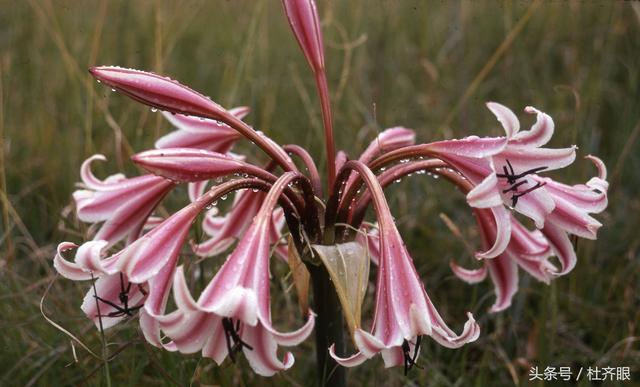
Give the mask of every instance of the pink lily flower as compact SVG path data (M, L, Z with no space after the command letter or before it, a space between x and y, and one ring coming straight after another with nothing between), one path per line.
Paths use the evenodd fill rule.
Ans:
M94 237L94 240L107 240L109 246L128 236L130 241L135 240L141 232L146 220L158 204L174 186L172 182L159 176L147 175L131 178L127 178L121 174L112 175L103 180L96 179L91 170L91 163L95 160L107 160L103 155L95 155L84 161L81 170L81 178L85 189L78 190L73 193L78 217L81 221L94 223L99 222L104 222Z
M287 172L272 187L242 239L215 276L201 294L197 302L193 300L186 285L182 270L178 270L174 283L174 294L178 310L159 319L161 328L173 341L166 347L188 353L202 350L204 356L211 357L220 365L228 355L233 361L236 352L241 350L256 373L267 377L293 366L294 360L292 353L287 353L282 361L277 358L277 345L294 346L306 339L312 331L315 321L313 312L309 312L307 322L296 331L285 333L279 332L272 326L270 306L269 271L270 243L273 225L272 216L276 202L284 189L297 175Z
M242 136L236 130L219 121L172 113L162 112L163 116L175 127L178 129L162 137L156 141L155 147L159 149L172 148L195 148L204 149L221 153L227 153L233 145ZM249 107L238 107L229 110L229 113L233 115L239 119L243 119L249 112Z
M479 269L466 269L459 266L454 262L449 263L454 274L467 283L474 284L484 280L488 273L494 285L496 296L496 300L489 311L498 312L506 309L511 305L512 299L518 289L518 268L522 269L538 280L547 284L558 275L558 269L548 259L553 253L549 243L539 230L530 231L511 215L511 234L510 241L505 251L495 258L482 260L483 266ZM482 242L485 247L495 239L496 228L494 219L487 210L477 209L475 212L480 231Z
M210 203L223 193L228 192L229 187L237 186L243 182L227 182L200 197L197 201L177 212L146 234L115 254L105 257L109 242L102 240L89 241L80 246L67 242L61 243L58 247L58 252L54 259L54 266L61 275L72 280L86 280L99 278L96 284L108 294L97 293L97 286L95 291L90 289L83 304L85 310L95 322L100 317L124 317L132 315L133 310L141 309L141 304L130 308L120 296L124 294L132 300L144 299L144 307L141 311L140 323L147 341L156 346L161 346L157 316L163 315L180 251L193 221ZM110 306L123 314L115 316L96 312L99 306L94 309L88 305L91 298L97 299L108 311ZM78 246L73 263L66 260L62 253ZM113 278L118 278L121 292L114 298L116 280ZM110 327L120 320L111 320ZM133 287L131 283L141 285ZM139 291L143 296L136 295Z
M529 131L522 131L514 113L500 104L487 104L505 129L506 136L487 138L472 137L415 145L415 132L399 127L384 130L356 160L350 160L344 151L336 152L320 21L314 0L282 0L286 16L315 77L325 134L327 186L323 187L318 168L307 150L294 144L282 146L242 121L248 108L225 109L207 97L165 76L117 67L92 67L89 72L100 82L162 113L178 129L156 141L156 149L136 154L132 160L154 174L130 179L118 174L101 181L92 176L89 165L98 155L84 162L82 176L87 189L74 192L80 220L105 223L94 239L79 246L69 242L60 243L53 265L61 275L73 280L93 280L92 287L85 297L81 309L101 327L110 327L139 312L141 328L147 341L160 348L185 353L199 352L220 364L229 356L233 362L241 350L255 372L269 377L294 365L293 354L278 355L278 346L294 346L307 338L315 326L319 370L332 370L327 381L321 371L320 384L345 385L344 370L334 365L355 366L380 353L387 367L404 365L405 375L417 362L423 336L429 336L445 347L456 348L479 338L479 327L470 312L460 335L449 328L431 301L392 218L382 189L405 175L428 172L444 177L463 191L479 225L483 251L475 254L484 263L480 269L466 270L452 263L455 274L470 283L490 277L497 291L492 313L507 308L518 288L519 268L545 283L571 270L577 261L568 234L595 239L600 223L590 215L606 209L608 185L604 163L589 155L600 173L585 184L568 186L540 175L544 171L565 167L574 161L576 148L544 149L555 128L551 117L529 106L524 111L536 115L536 122ZM273 327L270 301L270 259L273 250L284 258L292 247L290 267L306 323L293 332L279 332ZM196 301L189 291L179 257L193 221L207 209L202 228L211 238L193 245L197 255L219 255L239 241ZM364 330L360 321L362 299L366 294L368 266L354 240L367 248L377 267L375 310L371 330ZM191 204L163 220L150 216L159 201L177 182L186 182ZM251 141L271 158L261 168L228 152L241 136ZM346 316L357 353L343 359L340 321ZM222 217L212 206L227 195L239 189L230 212ZM510 209L532 219L537 229L532 231L522 226ZM373 227L364 220L372 201L379 226ZM278 245L285 222L290 236L286 247ZM308 305L308 286L312 286L314 309L319 311L318 320ZM109 249L127 235L127 244L117 252ZM172 288L176 310L165 313ZM65 258L65 250L76 249L73 260ZM559 258L558 268L548 260L552 254Z
M378 219L380 236L380 251L376 292L376 303L372 334L358 328L354 335L354 340L359 352L347 358L336 356L333 345L330 349L330 355L340 364L347 367L355 366L381 352L386 367L405 365L405 373L416 364L422 336L428 335L442 345L451 348L456 348L466 343L475 341L479 335L479 327L470 313L461 334L457 335L448 327L433 305L425 290L402 239L396 227L385 199L382 189L373 173L363 163L351 161L344 165L343 172L348 168L357 170L371 191Z

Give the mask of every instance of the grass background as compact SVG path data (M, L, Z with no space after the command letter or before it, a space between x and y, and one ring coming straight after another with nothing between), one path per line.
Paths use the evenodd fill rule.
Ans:
M597 217L604 223L597 242L580 241L577 268L548 287L522 274L520 290L511 309L496 315L486 313L494 298L488 281L471 288L452 277L447 264L452 258L471 266L468 250L445 226L438 214L447 214L462 230L469 245L478 246L472 220L463 199L450 185L424 176L407 179L389 189L389 197L400 227L434 303L454 329L460 330L465 310L472 310L482 325L480 340L454 352L427 339L419 362L425 367L404 377L401 369L385 370L380 357L348 372L350 385L526 386L529 366L582 367L631 366L634 385L640 384L639 365L640 296L638 252L640 221L638 133L640 128L640 7L637 2L429 2L424 1L320 2L338 146L355 156L383 128L398 125L414 128L423 142L454 136L502 134L484 104L488 100L500 101L518 111L528 104L539 107L555 118L556 132L550 146L579 145L578 156L594 153L607 162L611 186L609 208ZM0 289L0 385L106 385L102 363L77 346L75 362L70 339L46 322L40 313L40 300L55 276L51 263L55 245L62 240L82 241L86 226L78 224L68 206L81 162L93 153L104 153L110 160L98 169L102 176L122 170L135 175L127 156L151 147L156 137L171 130L159 115L94 83L85 69L94 64L114 64L165 73L207 94L225 106L248 105L253 109L247 121L282 143L300 143L321 161L323 150L320 115L312 79L277 1L103 1L0 0L0 194L2 202ZM134 320L106 332L111 355L109 370L113 385L309 385L314 377L313 340L293 349L297 361L293 369L268 380L254 375L243 360L217 367L207 360L159 351L144 344ZM101 351L100 336L78 309L87 285L57 279L42 305L46 314L79 337L96 352ZM276 288L274 315L284 326L300 324L288 295ZM574 165L553 175L570 183L584 182L595 173L592 165L579 157ZM247 143L241 143L238 149L257 154ZM273 287L286 288L286 279L278 279ZM178 195L168 202L185 203ZM523 117L524 128L533 121Z

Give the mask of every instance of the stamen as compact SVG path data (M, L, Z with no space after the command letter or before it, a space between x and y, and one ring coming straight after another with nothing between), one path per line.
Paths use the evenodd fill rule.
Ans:
M507 158L506 160L507 166L503 165L503 174L496 174L497 177L502 178L506 178L511 187L502 191L504 193L515 191L511 198L512 202L512 207L515 207L519 198L546 184L538 182L536 185L522 192L518 192L518 187L519 187L528 182L524 181L516 182L520 179L530 174L535 174L549 167L543 166L530 169L519 174L515 174L513 167Z
M233 318L223 318L222 323L229 356L235 364L235 354L244 348L251 350L253 350L253 347L249 345L241 339L239 334L241 321L237 320L234 328Z
M144 301L140 304L134 307L129 307L129 293L133 284L129 281L125 290L124 277L122 272L119 273L120 281L120 287L121 291L118 295L118 299L122 305L119 305L113 302L98 296L97 294L94 294L94 298L114 308L116 310L105 315L98 314L98 317L112 317L133 316L133 312L136 312L144 306ZM145 297L148 293L143 289L142 285L138 284L138 288Z
M421 343L422 336L417 336L415 345L414 346L414 352L412 357L410 351L410 343L405 338L401 346L403 352L404 360L404 375L406 376L409 370L415 366L421 369L423 368L415 362L418 356Z
M529 188L526 190L518 193L514 193L512 196L512 207L515 207L519 198L543 186L547 184L538 182L533 187Z
M522 181L513 185L509 188L502 191L504 193L506 193L510 191L516 191L517 193L517 188L522 185L527 183L527 181Z

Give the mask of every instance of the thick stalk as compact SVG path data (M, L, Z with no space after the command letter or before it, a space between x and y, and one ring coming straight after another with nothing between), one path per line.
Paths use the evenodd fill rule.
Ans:
M346 370L337 364L329 354L328 349L331 344L335 344L335 350L338 355L344 355L346 351L343 326L343 316L339 300L328 273L324 266L316 266L308 265L312 279L314 298L314 309L317 314L315 326L318 382L319 386L341 387L346 386Z

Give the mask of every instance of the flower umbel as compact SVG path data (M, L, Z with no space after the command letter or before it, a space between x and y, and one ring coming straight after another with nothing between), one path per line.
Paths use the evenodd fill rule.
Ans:
M489 275L495 286L496 300L490 312L506 310L517 292L519 268L545 284L571 271L578 261L570 237L596 238L601 223L590 215L606 210L608 185L605 164L595 156L585 156L594 163L599 173L584 184L568 185L551 179L546 173L572 164L578 147L555 149L544 148L555 131L552 117L531 106L524 109L537 120L529 130L522 131L514 112L496 102L486 104L504 128L505 136L479 138L475 136L417 144L415 131L399 126L382 131L358 158L350 159L345 151L336 152L320 19L314 0L283 0L286 17L315 77L325 134L327 183L324 187L317 164L306 149L296 144L281 145L243 121L249 110L246 106L228 109L172 79L148 72L109 66L91 67L90 75L115 90L162 113L175 130L155 141L155 148L138 153L131 160L151 174L128 178L118 173L103 180L94 177L89 165L95 160L107 160L103 155L92 156L81 165L82 189L73 193L79 220L102 225L85 243L60 242L53 264L58 272L70 280L93 282L80 308L103 330L139 314L144 339L158 348L185 353L200 353L221 365L228 357L234 364L241 353L256 373L269 377L294 365L293 353L278 354L278 346L297 346L315 330L320 384L345 385L345 371L335 365L356 366L380 353L387 367L403 367L405 374L418 364L419 351L427 336L446 347L456 348L479 339L480 327L470 312L459 335L448 326L430 299L391 214L383 189L404 176L428 173L448 180L463 192L478 224L481 250L474 255L481 267L467 270L451 262L453 272L468 283L477 283ZM299 329L284 333L275 328L272 316L272 281L295 265L296 274L278 280L294 282L304 321ZM369 258L377 267L375 310L369 331L361 323L362 300L369 285ZM164 196L181 184L187 185L188 204L176 212L161 206ZM232 154L234 143L245 137L270 158L266 165L258 165L254 156ZM347 357L341 329L344 315L357 353ZM192 296L195 280L202 284L197 299ZM231 206L217 204L230 195L235 197ZM308 287L313 289L313 311L308 306ZM201 234L191 230L202 214ZM375 219L367 219L367 210L373 202ZM348 260L338 246L350 246ZM75 249L73 260L66 256Z

